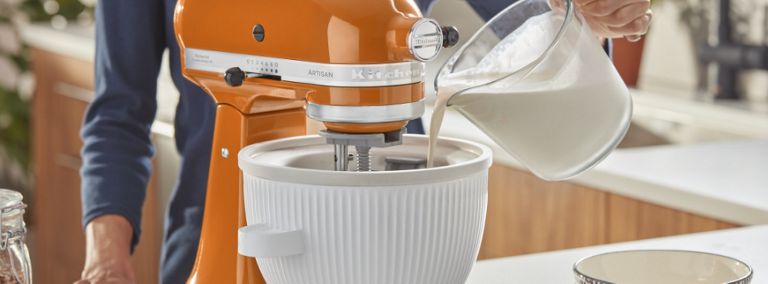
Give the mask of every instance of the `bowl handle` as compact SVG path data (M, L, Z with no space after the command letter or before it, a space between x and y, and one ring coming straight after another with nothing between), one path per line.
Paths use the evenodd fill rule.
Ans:
M304 244L301 230L287 231L274 229L265 224L256 224L242 227L238 231L238 254L249 257L281 257L304 254Z

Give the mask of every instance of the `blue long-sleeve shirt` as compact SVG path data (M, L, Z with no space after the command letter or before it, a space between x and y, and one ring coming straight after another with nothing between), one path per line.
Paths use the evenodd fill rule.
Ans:
M175 137L177 149L183 158L177 184L168 207L161 263L161 283L184 283L191 270L196 252L202 219L215 113L215 105L211 97L182 77L180 70L180 51L173 31L173 16L176 0L134 0L130 1L99 1L96 10L95 97L87 112L81 132L84 143L82 151L83 165L81 170L82 184L83 224L105 214L117 214L125 217L134 228L133 245L138 242L140 234L141 212L151 168L154 150L150 138L150 129L157 109L156 84L163 53L168 50L173 82L181 94L175 117ZM482 18L488 19L515 0L470 0L469 2ZM421 121L409 125L411 132L423 132ZM425 11L434 0L417 0L418 5Z

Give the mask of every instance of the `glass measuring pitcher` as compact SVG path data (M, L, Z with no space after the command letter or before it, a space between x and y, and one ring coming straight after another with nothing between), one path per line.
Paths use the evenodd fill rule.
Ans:
M31 272L31 266L27 247L25 242L26 230L23 216L26 206L22 201L22 195L15 191L4 189L0 189L0 284L27 284L32 283Z
M578 13L570 0L521 0L502 11L487 23L462 47L443 66L435 82L439 97L447 98L447 105L459 111L504 149L541 178L548 180L560 180L572 177L594 166L611 152L623 137L630 123L632 105L628 90L598 40Z

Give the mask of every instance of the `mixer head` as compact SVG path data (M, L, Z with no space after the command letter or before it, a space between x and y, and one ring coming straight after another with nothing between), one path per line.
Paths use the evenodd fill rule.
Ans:
M399 144L407 121L420 117L424 110L424 62L434 59L442 48L455 45L459 34L453 27L442 27L434 20L423 18L414 2L409 0L360 1L356 0L285 0L281 1L261 0L247 1L225 0L212 4L205 1L188 1L177 6L175 25L183 56L182 72L186 77L202 87L220 103L234 106L242 113L266 112L296 107L295 101L303 102L307 117L324 123L327 129L323 134L337 149L337 170L346 170L347 145L357 146L358 159L372 147L382 147Z

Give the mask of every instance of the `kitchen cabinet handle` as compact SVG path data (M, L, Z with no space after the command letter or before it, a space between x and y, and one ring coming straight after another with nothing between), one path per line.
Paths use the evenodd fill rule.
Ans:
M93 91L88 89L79 87L68 83L62 82L57 82L54 86L54 93L83 102L90 103L93 97Z
M82 164L82 160L79 157L71 155L65 154L57 154L55 158L55 163L58 165L71 170L79 171Z

